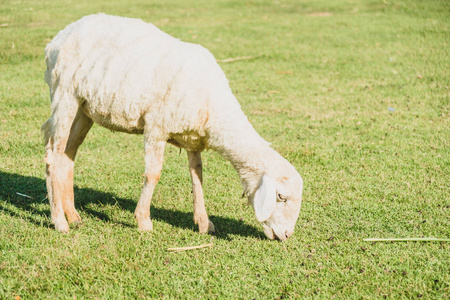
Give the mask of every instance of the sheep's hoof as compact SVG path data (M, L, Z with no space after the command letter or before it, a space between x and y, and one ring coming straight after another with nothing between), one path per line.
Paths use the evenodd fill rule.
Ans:
M64 219L65 220L55 222L55 228L58 232L63 233L68 233L69 231L69 226L66 220Z
M212 222L210 220L209 222L208 233L213 233L215 232L215 228Z
M76 219L78 220L69 221L69 224L78 226L83 224L82 220L80 219Z
M153 231L153 227L152 222L150 219L151 218L148 218L143 220L139 222L138 223L138 227L140 231L149 232Z
M75 211L72 213L67 215L67 217L68 223L77 225L82 223L80 215Z
M69 223L71 228L80 228L84 223L80 220L76 220L74 221L70 223Z
M209 224L208 222L208 226L206 229L206 226L202 227L199 226L199 232L202 234L210 233L214 233L215 232L215 228L212 222L208 220Z

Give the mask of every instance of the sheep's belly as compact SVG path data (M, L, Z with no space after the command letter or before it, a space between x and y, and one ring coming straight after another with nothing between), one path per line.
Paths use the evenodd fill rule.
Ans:
M142 134L144 130L144 120L142 115L138 114L131 114L123 112L114 112L110 110L96 110L91 107L86 101L83 105L83 110L87 116L88 116L96 123L100 125L113 131L117 131L129 133Z
M82 106L83 110L88 117L98 124L113 131L118 131L128 133L143 134L144 130L144 119L142 115L131 115L124 112L119 113L108 110L102 111L93 107L96 107L88 102L84 102ZM180 130L176 128L168 128L168 132L166 132L168 138L167 142L177 147L185 149L189 151L195 151L200 152L207 148L206 137L204 130ZM206 120L200 120L203 122Z
M189 132L170 134L170 137L167 142L177 147L185 149L189 151L194 151L199 152L203 151L206 147L206 141L205 136L200 135L198 132L193 131L189 131Z

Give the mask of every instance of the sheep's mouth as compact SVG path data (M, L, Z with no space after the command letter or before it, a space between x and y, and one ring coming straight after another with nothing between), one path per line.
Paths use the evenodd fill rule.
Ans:
M263 222L262 224L264 229L264 233L266 236L268 238L272 240L273 240L277 237L276 236L272 228L267 225L266 222Z
M276 239L280 241L283 241L287 239L287 237L285 236L281 236L281 237L275 233L275 231L265 223L263 223L264 231L265 236L271 240L275 240Z
M277 234L276 233L270 226L268 226L266 222L263 222L262 224L264 228L264 233L266 236L268 238L272 240L278 239L276 240L283 241L285 240L289 237L285 235L281 235L281 236Z
M281 241L281 242L286 240L288 238L285 236L281 237L275 234L277 240Z

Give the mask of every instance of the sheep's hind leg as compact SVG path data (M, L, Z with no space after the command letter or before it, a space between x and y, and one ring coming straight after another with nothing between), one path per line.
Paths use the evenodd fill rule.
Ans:
M150 134L146 134L145 139L145 177L144 186L134 214L140 231L153 231L153 226L150 217L150 208L153 192L156 185L160 178L162 167L164 151L166 141L153 141Z
M63 98L57 99L58 96L56 92L52 100L57 104L52 112L52 117L43 124L41 130L43 131L45 143L46 182L51 213L51 220L57 231L65 233L69 231L68 223L64 215L64 211L63 202L69 197L73 197L73 161L69 159L65 153L67 142L69 138L71 127L75 118L78 107L76 100Z
M84 114L81 108L79 108L76 116L71 127L70 134L62 158L69 167L68 171L69 175L68 180L64 182L64 190L69 191L63 195L65 196L62 200L63 209L69 223L76 223L81 222L81 218L75 208L74 204L73 181L73 171L75 158L78 148L84 140L93 123L91 119Z
M211 233L215 231L213 223L209 219L205 207L202 188L202 167L201 152L195 152L187 151L188 155L190 175L191 175L193 196L194 216L194 222L199 225L199 233Z

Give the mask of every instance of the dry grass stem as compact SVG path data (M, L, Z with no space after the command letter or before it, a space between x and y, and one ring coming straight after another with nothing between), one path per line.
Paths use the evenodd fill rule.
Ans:
M212 247L213 243L212 240L210 243L197 246L180 247L170 248L166 249L169 251L176 252L186 251L191 250L204 248L208 247Z
M414 241L418 241L429 242L434 241L439 242L446 241L450 241L450 239L446 239L430 238L367 238L369 239L364 239L364 241L383 242L388 241L386 242L398 241L396 242Z
M25 194L24 194L17 192L15 193L18 195L26 198L33 199L34 199L34 198Z
M219 62L226 63L238 61L243 60L249 60L258 58L262 56L262 53L261 55L253 56L245 56L241 57L229 58L221 60L218 59L217 61Z

